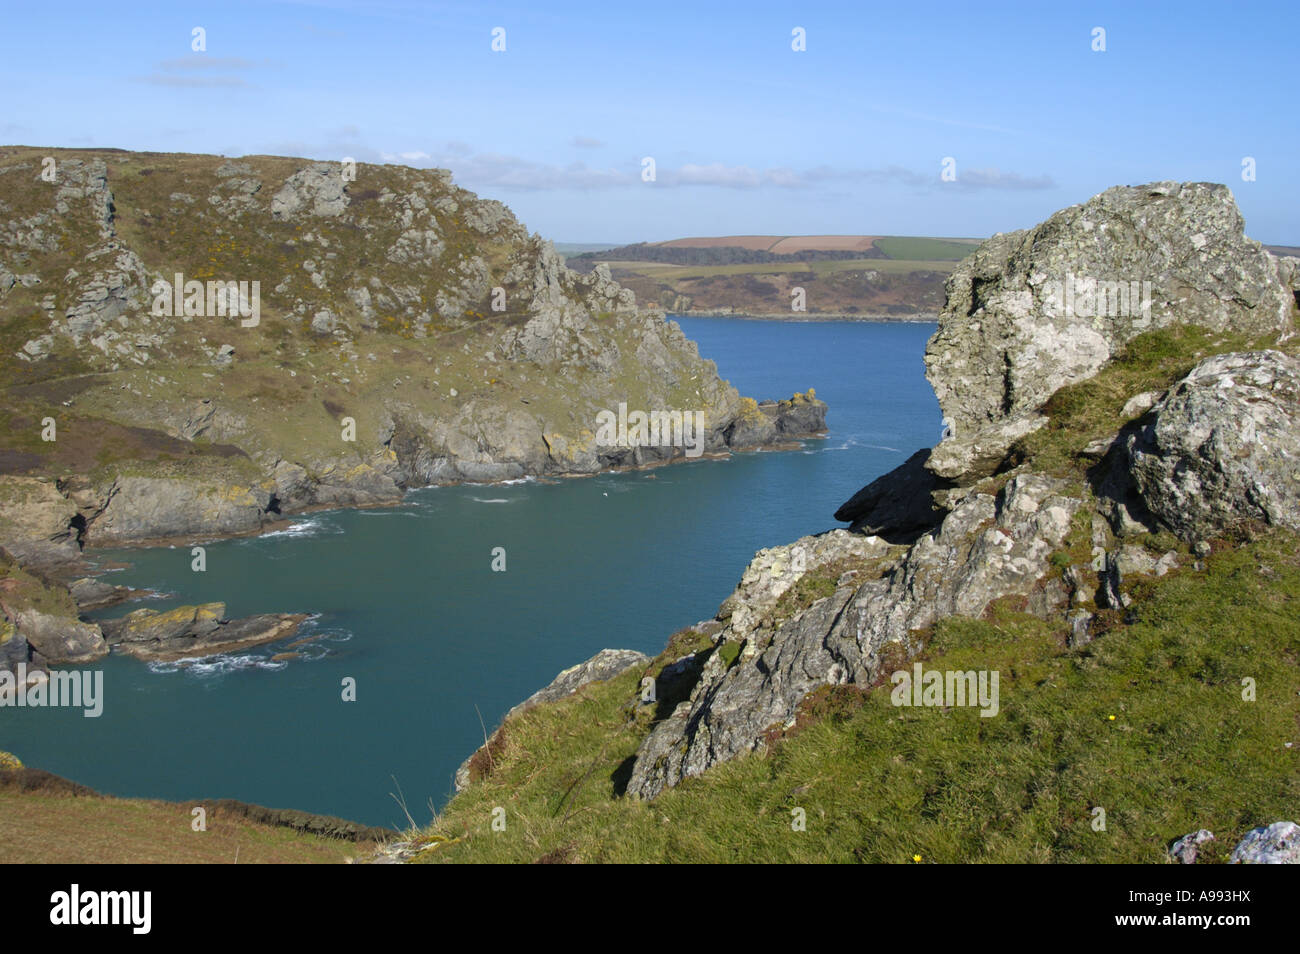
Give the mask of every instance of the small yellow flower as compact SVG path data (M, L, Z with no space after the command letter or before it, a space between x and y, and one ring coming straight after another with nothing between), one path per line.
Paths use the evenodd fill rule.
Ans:
M1109 715L1108 718L1109 721L1114 721L1116 717L1115 715Z
M921 854L914 854L912 857L913 863L917 863L921 862L922 858Z

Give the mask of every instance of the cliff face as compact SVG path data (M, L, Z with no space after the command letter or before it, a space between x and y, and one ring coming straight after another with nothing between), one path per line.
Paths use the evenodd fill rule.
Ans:
M698 453L762 444L824 427L821 402L802 401L797 421L774 404L761 412L723 381L676 325L636 308L634 296L599 269L583 277L566 269L549 243L528 234L504 206L455 187L445 171L251 157L237 161L201 156L11 149L0 154L0 411L7 417L0 473L71 477L88 542L107 543L185 533L247 531L283 512L319 505L364 505L397 498L406 485L582 473L683 457L686 443L602 442L597 422L602 411L699 413ZM57 425L55 441L42 430L47 417Z
M1274 527L1300 529L1300 452L1292 425L1300 411L1294 338L1294 261L1278 261L1241 234L1241 219L1226 188L1217 185L1160 183L1108 191L1030 231L992 238L955 271L940 326L927 351L927 370L951 426L949 438L858 492L836 515L854 525L759 553L715 619L696 625L716 649L679 663L689 674L684 700L664 710L638 748L626 791L645 799L747 751L761 750L796 722L803 700L825 685L871 688L923 649L929 632L944 617L979 617L999 601L1058 625L1071 646L1084 645L1131 610L1141 583L1197 562L1219 537ZM1151 284L1150 308L1116 316L1048 300L1044 289L1067 276Z
M639 311L633 295L599 269L581 276L565 268L550 243L528 233L505 206L456 187L446 171L258 157L240 159L170 154L8 148L0 151L0 542L19 568L75 564L81 547L255 532L288 513L315 507L365 506L397 501L407 486L582 474L784 442L824 430L826 405L810 394L762 404L739 395L661 311ZM58 580L23 580L38 603ZM80 651L44 657L63 662L84 656ZM6 658L23 649L5 635ZM38 629L11 617L19 633Z

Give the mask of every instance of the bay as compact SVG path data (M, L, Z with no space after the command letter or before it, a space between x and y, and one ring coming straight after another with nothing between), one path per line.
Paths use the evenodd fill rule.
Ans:
M97 550L95 558L130 562L111 581L166 592L170 599L114 608L105 615L205 601L225 601L229 617L266 612L315 613L302 635L315 635L296 660L272 661L283 644L192 664L145 664L116 656L104 659L104 714L89 720L78 710L0 710L0 747L32 764L113 795L173 799L228 798L336 815L375 825L404 826L403 800L418 823L449 798L453 771L510 708L566 668L609 646L658 653L672 632L713 615L756 550L837 526L832 512L864 484L939 438L938 404L923 374L922 355L933 323L792 322L678 318L679 324L743 395L778 398L812 387L829 405L829 435L792 451L748 453L635 472L559 481L431 488L411 492L403 506L379 510L318 512L298 518L284 532L208 544L206 573L191 572L188 548ZM495 547L505 547L506 572L491 569ZM356 682L356 702L343 701L343 683Z

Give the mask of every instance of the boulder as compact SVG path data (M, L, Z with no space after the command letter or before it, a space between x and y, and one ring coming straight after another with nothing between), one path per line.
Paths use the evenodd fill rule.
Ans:
M1138 334L1178 323L1215 330L1291 334L1293 295L1280 279L1278 263L1258 243L1243 236L1243 221L1228 188L1219 184L1160 182L1141 186L1111 188L1083 204L1060 211L1033 229L996 235L956 267L946 284L946 303L926 353L927 373L952 433L936 447L927 467L938 476L950 478L990 472L1016 439L1033 428L1037 412L1058 388L1091 377Z
M273 196L271 204L272 217L277 220L291 220L306 216L336 217L342 215L349 203L349 198L345 190L341 165L325 162L316 162L292 175Z
M1234 864L1300 864L1300 825L1289 821L1279 821L1268 826L1252 829L1235 847L1230 860Z
M1187 541L1203 539L1252 521L1300 530L1300 437L1293 424L1300 416L1300 361L1277 351L1224 354L1204 359L1163 398L1121 442L1114 464L1118 478L1127 475L1149 515Z

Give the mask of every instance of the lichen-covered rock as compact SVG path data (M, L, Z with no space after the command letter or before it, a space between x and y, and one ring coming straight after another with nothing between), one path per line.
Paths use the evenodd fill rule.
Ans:
M108 654L108 646L98 624L83 622L73 618L44 613L33 609L18 612L16 621L18 632L49 664L87 663L98 659Z
M182 606L161 612L145 608L137 610L117 620L105 621L104 625L107 638L113 644L131 642L146 643L173 640L185 635L198 635L209 632L216 628L225 615L225 604L220 602Z
M1049 397L1062 386L1090 378L1137 334L1177 323L1217 330L1290 333L1293 296L1280 279L1277 262L1256 242L1243 236L1243 220L1227 187L1218 184L1162 182L1109 189L1085 203L1062 210L1031 230L996 235L955 268L948 281L946 303L926 354L927 373L953 434L937 446L927 466L948 479L992 468Z
M1115 465L1120 473L1129 475L1146 510L1162 524L1188 540L1202 539L1251 521L1300 530L1300 437L1294 424L1300 417L1300 361L1277 351L1221 354L1205 359L1171 389L1118 448Z
M840 578L833 592L786 621L764 619L767 601L742 592L718 617L730 621L717 638L720 643L744 634L747 646L730 666L714 653L691 696L651 732L638 751L627 791L647 799L712 765L763 746L767 731L792 725L801 699L821 685L849 683L867 687L881 674L882 661L891 643L910 654L913 633L948 615L976 617L995 599L1012 595L1027 596L1050 569L1049 556L1064 541L1082 501L1066 493L1066 482L1039 475L1014 477L997 497L979 493L969 495L935 529L886 562L870 579ZM1065 606L1041 602L1028 604L1043 612L1060 613ZM890 548L875 537L870 552L886 555ZM836 530L850 540L856 535Z
M1252 829L1235 847L1230 860L1234 864L1300 864L1300 825L1290 821L1279 821L1268 826Z
M1196 832L1190 833L1176 840L1169 850L1169 860L1176 863L1187 864L1196 864L1198 857L1199 847L1206 842L1214 840L1214 836L1212 832L1206 829L1201 829Z
M273 196L271 204L272 216L276 219L292 219L303 216L338 217L348 207L349 199L344 187L341 166L333 163L317 162L293 174Z
M164 612L145 609L138 610L120 619L103 621L104 636L115 651L141 659L163 661L202 657L249 648L292 636L307 618L305 614L263 614L232 620L224 619L225 606L222 602L182 607Z
M273 518L266 513L272 496L268 490L255 486L213 484L178 478L150 477L121 477L114 483L105 508L89 525L86 532L87 543L97 546L107 546L122 542L204 535L232 534L252 531Z

